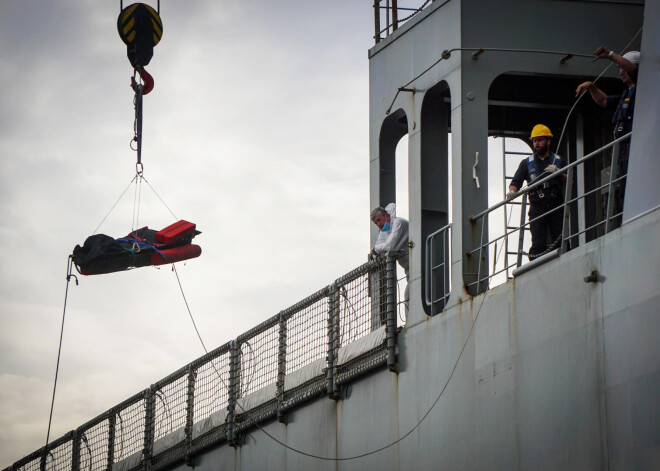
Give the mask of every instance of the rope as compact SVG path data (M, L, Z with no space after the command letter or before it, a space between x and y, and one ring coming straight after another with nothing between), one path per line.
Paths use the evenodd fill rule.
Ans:
M133 183L135 183L134 201L131 225L132 229L131 232L138 229L140 201L141 201L141 184L143 180L158 199L176 220L180 220L179 219L170 208L141 172L137 172L115 202L108 211L91 234L96 234L100 228L127 192Z
M92 234L96 234L98 230L105 221L109 215L114 209L119 202L123 197L124 195L128 190L133 182L137 177L137 174L129 183L117 200L112 206L96 228L92 233Z
M205 352L208 353L208 351L203 340L195 322L184 292L179 278L178 273L174 264L172 264L172 270L175 274L182 296L191 320L196 333Z
M52 399L51 404L48 426L46 441L46 444L44 448L44 459L46 459L48 452L48 446L52 420L58 375L61 353L63 336L65 317L68 294L68 290L71 277L75 278L76 285L78 285L78 280L76 275L72 274L73 262L73 257L70 255L67 262L67 273L66 277L67 281L65 292L65 296L61 328L58 351Z
M147 184L152 191L175 219L179 221L179 219L168 206L160 196L150 184L146 178L142 175L141 174L141 179Z
M308 457L324 461L348 461L361 458L378 453L399 443L413 433L422 423L435 407L444 393L453 377L477 322L486 297L484 294L467 336L457 357L454 363L450 374L437 397L427 411L417 423L406 433L394 441L382 447L360 454L348 457L341 457L337 458L320 456L298 449L283 442L269 433L254 420L251 418L249 413L237 402L238 406L254 426L262 432L273 441L288 450ZM201 344L206 354L208 351L198 329L186 298L177 272L174 263L172 269L176 276L188 313ZM210 362L224 387L228 388L227 384L223 379L213 363Z
M582 94L578 96L573 105L569 111L560 135L556 148L558 149L560 145L562 140L570 117L575 107L580 100L587 92L587 89ZM603 76L608 69L612 66L613 62L610 62L597 77L593 81L594 84ZM639 35L642 32L643 28L640 28L638 31L622 50L625 51Z
M555 149L559 149L567 127L570 118L575 108L581 99L587 92L586 90L578 96L569 111L566 118L558 141ZM561 239L562 234L559 234L555 240L542 252L538 254L523 253L529 257L530 261L551 252L556 249ZM640 28L638 31L624 47L621 51L625 51L639 35L644 28ZM613 64L611 61L593 81L594 85L598 81ZM520 191L532 184L534 180L533 180L520 190ZM537 179L543 175L541 174Z

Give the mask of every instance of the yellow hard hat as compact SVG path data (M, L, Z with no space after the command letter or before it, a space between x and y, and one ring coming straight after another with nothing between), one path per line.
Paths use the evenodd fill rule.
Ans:
M530 140L536 137L548 137L552 138L553 136L550 129L546 126L542 124L537 124L533 129L530 136Z

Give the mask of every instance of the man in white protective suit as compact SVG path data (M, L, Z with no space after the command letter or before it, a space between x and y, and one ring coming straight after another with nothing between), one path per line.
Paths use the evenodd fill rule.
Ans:
M405 273L407 282L408 277L409 263L408 245L409 241L408 222L405 218L396 217L396 207L394 203L389 203L386 208L376 207L371 214L371 221L379 228L379 232L377 240L370 254L370 258L382 254L386 255L389 254L395 257ZM406 282L406 287L404 293L404 299L406 314L408 309L408 286ZM384 320L377 317L372 328L377 328Z

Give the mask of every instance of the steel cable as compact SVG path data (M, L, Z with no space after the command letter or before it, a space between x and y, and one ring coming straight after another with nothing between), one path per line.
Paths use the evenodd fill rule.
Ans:
M62 345L65 319L66 308L68 297L68 290L71 277L75 278L76 285L78 285L78 280L76 276L72 274L73 262L72 256L70 255L67 262L67 274L66 278L67 280L65 292L64 306L63 311L57 358L53 391L50 410L46 442L44 449L44 458L48 452L48 446L50 433L52 422L52 418L56 393L56 389L60 362Z

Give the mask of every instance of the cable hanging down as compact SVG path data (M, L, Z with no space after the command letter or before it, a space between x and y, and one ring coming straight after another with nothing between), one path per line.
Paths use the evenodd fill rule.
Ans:
M73 264L72 256L69 256L67 262L67 272L66 279L67 281L65 291L64 303L61 326L55 374L52 398L51 403L49 418L46 441L46 444L44 448L44 455L42 459L45 461L49 452L48 447L54 407L60 362L64 328L65 318L68 296L68 289L72 276L75 280L77 286L78 284L78 280L76 275L72 274Z

